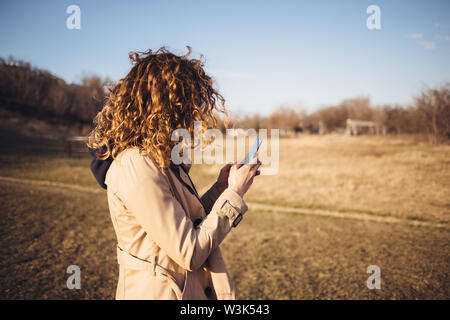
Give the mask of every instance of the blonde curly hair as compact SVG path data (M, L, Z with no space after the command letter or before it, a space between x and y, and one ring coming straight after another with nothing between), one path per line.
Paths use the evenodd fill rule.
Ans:
M217 127L217 120L214 112L219 111L226 115L225 100L213 87L213 79L204 72L202 60L188 58L192 51L190 47L184 56L178 56L170 52L163 47L153 53L151 50L139 53L131 52L129 56L133 66L127 76L117 82L112 88L108 88L109 94L102 109L96 116L94 120L95 127L88 136L88 147L97 150L102 150L97 155L98 159L114 158L122 151L129 147L138 147L142 153L151 156L160 168L167 168L170 164L171 151L176 142L170 140L172 133L175 129L182 128L187 129L192 135L194 130L194 121L202 121L202 133L210 126Z

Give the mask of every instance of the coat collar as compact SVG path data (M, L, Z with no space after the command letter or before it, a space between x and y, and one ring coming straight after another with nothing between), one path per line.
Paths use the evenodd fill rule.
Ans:
M198 198L199 198L198 192L197 191L189 175L189 170L184 164L176 165L172 162L170 164L170 168L171 170L180 182L194 195Z

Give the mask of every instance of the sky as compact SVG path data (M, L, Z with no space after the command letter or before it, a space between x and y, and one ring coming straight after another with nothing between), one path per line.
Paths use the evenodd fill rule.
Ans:
M164 45L176 54L185 54L187 44L193 48L192 57L204 56L206 72L216 80L217 87L225 98L227 108L235 113L259 113L265 116L280 106L289 106L311 112L321 107L338 103L345 99L360 96L370 96L372 104L410 104L423 88L439 86L450 80L450 1L382 0L302 1L265 0L255 1L167 1L84 1L40 1L0 0L0 57L7 58L11 56L29 62L34 66L48 70L67 81L77 83L84 74L95 74L117 80L125 76L130 68L128 53L134 51L155 50ZM66 21L70 15L65 11L70 4L79 6L81 14L81 29L67 29ZM379 5L381 30L369 30L366 23L370 15L366 11L369 5Z

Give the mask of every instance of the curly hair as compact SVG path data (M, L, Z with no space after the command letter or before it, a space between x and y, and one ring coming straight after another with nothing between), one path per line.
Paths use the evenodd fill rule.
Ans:
M213 87L213 79L202 70L204 64L202 60L188 58L192 51L188 45L188 52L183 56L178 56L170 52L163 47L153 53L150 49L146 52L132 52L128 55L133 66L127 76L117 82L112 88L108 88L109 94L102 109L96 116L94 120L94 128L88 136L88 147L102 151L96 155L99 159L114 158L122 151L130 147L138 147L142 153L151 156L160 168L167 168L170 164L171 151L176 142L170 140L172 133L175 129L182 128L187 129L192 135L194 130L194 121L202 121L202 133L209 126L217 127L217 120L214 112L219 111L226 115L225 100Z

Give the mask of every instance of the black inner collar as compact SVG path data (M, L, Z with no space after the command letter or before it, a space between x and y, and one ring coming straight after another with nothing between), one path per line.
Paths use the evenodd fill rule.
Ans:
M194 195L198 198L199 198L199 196L194 184L190 177L187 169L184 164L176 165L172 162L170 164L170 168L180 182ZM179 167L181 167L184 172L187 176L191 184L191 185L188 184L184 181L180 175Z

